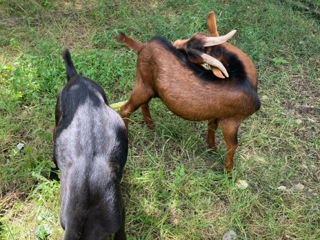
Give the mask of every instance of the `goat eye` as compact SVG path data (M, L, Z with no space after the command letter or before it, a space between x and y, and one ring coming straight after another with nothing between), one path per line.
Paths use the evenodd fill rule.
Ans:
M187 48L199 50L203 52L204 52L204 45L201 40L194 38L196 39L191 39L187 44Z
M209 51L209 55L216 57L220 56L222 53L222 52L221 48L217 47L212 47Z

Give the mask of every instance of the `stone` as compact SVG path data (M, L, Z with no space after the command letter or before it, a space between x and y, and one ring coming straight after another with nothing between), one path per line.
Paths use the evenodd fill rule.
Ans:
M232 230L227 231L224 235L223 234L222 240L236 240L237 238L237 234Z
M294 189L298 191L302 191L304 189L304 185L300 183L299 183L295 185Z
M246 189L248 186L248 184L246 180L238 180L235 186L237 187L235 188L242 189Z
M277 189L281 191L283 191L287 189L287 187L285 186L279 186Z

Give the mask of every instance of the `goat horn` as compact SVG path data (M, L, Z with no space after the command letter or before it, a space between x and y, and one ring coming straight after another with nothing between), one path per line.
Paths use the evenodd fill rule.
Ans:
M223 64L221 62L215 58L207 54L203 53L201 53L200 56L204 61L206 63L217 68L228 78L229 76L227 71Z
M233 30L231 31L227 34L222 36L216 37L207 37L205 40L204 47L208 47L221 44L225 42L231 38L236 32L236 30Z

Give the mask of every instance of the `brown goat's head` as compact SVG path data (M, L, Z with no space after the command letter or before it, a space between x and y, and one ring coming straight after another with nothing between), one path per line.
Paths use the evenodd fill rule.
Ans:
M222 78L229 77L229 75L223 64L219 58L219 54L215 54L215 56L213 56L211 49L214 46L219 45L225 42L231 38L236 32L236 30L232 30L227 34L223 36L219 36L219 34L217 30L215 12L211 11L208 16L208 26L210 31L210 35L203 33L195 33L191 38L187 39L180 39L176 40L173 44L178 50L185 51L190 61L197 64L203 64L205 63L210 65L215 76Z

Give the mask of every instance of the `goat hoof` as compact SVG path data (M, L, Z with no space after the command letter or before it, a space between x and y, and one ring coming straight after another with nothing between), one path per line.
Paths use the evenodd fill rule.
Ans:
M232 172L233 166L226 166L226 172L229 174Z
M153 123L147 123L147 127L151 130L153 130L155 128L155 124Z
M207 140L207 144L208 148L214 150L212 151L217 151L217 146L216 145L211 143L208 141Z
M215 145L213 146L208 145L208 148L214 151L217 151L217 147Z

